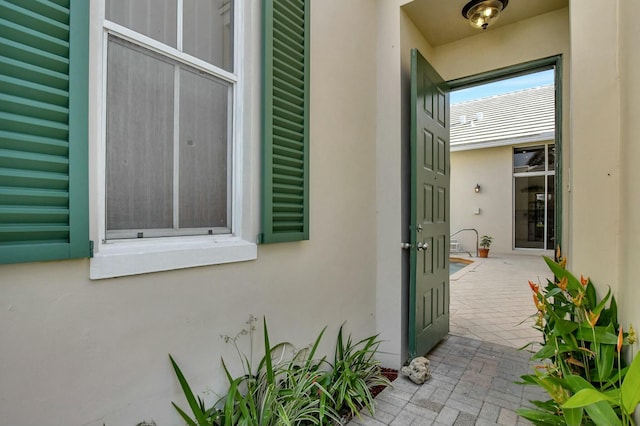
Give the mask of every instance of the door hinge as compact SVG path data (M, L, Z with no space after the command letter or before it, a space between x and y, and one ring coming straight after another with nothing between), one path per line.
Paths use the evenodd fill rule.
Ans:
M92 258L94 257L94 242L95 241L91 240L89 242L89 257Z

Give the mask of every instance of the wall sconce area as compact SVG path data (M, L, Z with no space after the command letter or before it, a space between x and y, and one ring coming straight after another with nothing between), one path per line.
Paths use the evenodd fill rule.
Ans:
M475 189L474 188L475 193L480 193L481 189L480 185L478 184L476 184Z

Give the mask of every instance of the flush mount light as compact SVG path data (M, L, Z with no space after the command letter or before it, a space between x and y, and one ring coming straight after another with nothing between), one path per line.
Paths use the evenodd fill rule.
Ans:
M478 183L475 187L474 191L476 192L474 193L479 193L481 189L480 185Z
M500 14L507 6L509 0L472 0L464 6L462 10L462 14L464 18L469 20L472 27L485 30L489 25L497 20Z

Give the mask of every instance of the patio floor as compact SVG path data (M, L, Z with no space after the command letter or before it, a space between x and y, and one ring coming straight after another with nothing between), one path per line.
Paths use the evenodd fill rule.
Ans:
M543 391L536 387L515 384L523 374L530 372L530 353L516 349L531 341L540 341L540 333L531 328L532 322L528 317L534 310L528 280L544 283L550 275L542 257L527 255L492 255L487 259L472 258L475 262L451 276L450 334L427 355L431 363L432 378L423 385L416 385L405 377L400 377L376 398L375 418L365 411L360 418L353 419L349 424L370 426L391 425L398 426L447 425L522 425L530 423L518 417L515 411L518 407L529 406L530 399L546 399Z

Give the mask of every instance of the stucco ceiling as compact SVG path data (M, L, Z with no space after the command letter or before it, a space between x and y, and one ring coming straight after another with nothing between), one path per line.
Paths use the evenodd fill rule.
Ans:
M481 31L471 27L466 19L462 17L461 10L469 0L415 0L403 6L403 9L432 46L437 46L478 34ZM503 12L500 17L487 31L559 9L568 7L568 0L510 0L507 7Z

